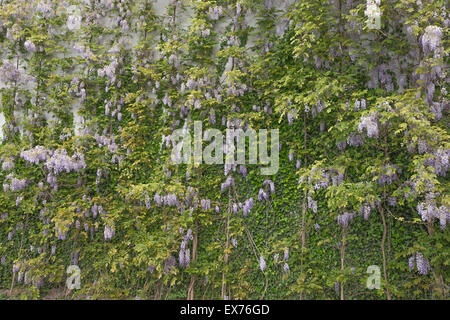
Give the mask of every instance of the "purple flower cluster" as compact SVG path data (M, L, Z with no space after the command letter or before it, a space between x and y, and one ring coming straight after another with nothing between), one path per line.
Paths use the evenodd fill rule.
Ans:
M27 51L31 53L33 53L37 51L37 49L34 43L30 40L26 40L24 44L24 46Z
M338 216L337 219L338 224L339 224L344 227L347 227L352 220L354 219L355 215L356 214L352 213L347 212L343 214Z
M171 256L169 258L165 259L163 264L164 266L164 271L163 269L164 274L168 274L167 273L174 270L176 264L176 260L175 257Z
M57 236L58 240L65 240L67 236L67 231L64 232L59 228L58 227L56 228L57 232Z
M443 205L438 207L433 199L429 199L425 202L422 202L417 205L417 210L423 221L430 222L438 218L442 229L445 229L447 221L450 221L450 212L449 208Z
M438 149L433 155L433 157L429 157L423 162L427 166L431 166L434 168L435 174L445 177L446 176L446 172L449 170L450 166L449 160L450 154L450 150L446 150Z
M212 7L209 8L209 18L212 20L218 20L221 15L223 14L223 10L221 6L215 6L214 8Z
M264 200L268 201L269 197L265 191L261 188L260 189L258 195L258 201L260 201Z
M414 270L415 265L417 266L417 270L419 274L423 275L427 275L428 273L431 269L431 267L428 260L424 258L422 253L421 252L417 252L416 254L409 258L408 265L409 263L409 268L410 270Z
M364 99L360 99L362 100L357 100L355 101L354 110L355 111L365 110L366 108L366 100Z
M161 198L164 205L169 206L177 206L178 204L178 200L176 195L174 194L169 194L165 196L164 196Z
M342 175L344 174L339 174L337 175L333 175L332 178L332 184L335 186L340 186L338 185L342 184L344 176Z
M347 144L355 147L360 146L364 144L364 138L362 135L355 133L351 133L347 138Z
M208 199L202 199L201 202L201 206L204 211L206 211L210 209L211 207L211 201Z
M318 100L316 106L314 106L311 110L312 116L313 118L323 110L326 109L326 105L325 104L322 100Z
M234 183L234 178L230 176L228 176L224 183L221 184L221 192L223 192L231 186L234 186L235 182Z
M274 184L271 180L267 179L263 182L263 186L267 187L268 185L269 187L270 193L273 194L275 193L275 188Z
M22 151L20 155L25 161L38 165L41 161L43 162L47 160L52 154L52 151L49 150L42 146L35 146L34 148L27 150Z
M188 229L186 235L184 235L183 240L181 243L180 247L179 256L179 263L180 267L188 267L190 263L190 252L189 248L187 248L189 241L193 239L192 229Z
M108 146L107 147L110 153L116 153L118 149L119 148L117 144L115 143L114 138L109 138L103 135L98 135L97 133L94 137L100 147L104 146Z
M315 201L309 194L307 198L308 208L313 210L314 213L317 213L317 201Z
M422 36L421 43L422 41L422 47L425 55L428 55L430 53L435 51L436 49L440 44L443 33L441 28L437 26L430 26L426 27L423 35Z
M67 153L65 149L61 149L54 152L50 158L48 158L45 164L48 170L52 171L56 175L64 171L68 173L72 171L78 172L81 168L82 169L86 168L86 164L84 160L84 156L77 152L71 158Z
M9 158L8 158L4 160L2 164L2 170L4 171L8 171L13 169L15 165L14 166L14 162L13 159Z
M372 209L370 205L366 204L365 204L360 207L360 215L362 215L366 221L367 220L368 220L370 215L371 209Z
M288 263L284 263L283 268L284 272L287 274L289 274L290 270Z
M254 202L253 198L250 198L244 202L243 211L243 215L246 216L247 216L250 211L254 206Z
M104 230L104 238L107 242L109 240L114 236L115 232L114 228L112 228L107 224L106 223Z
M14 177L11 178L11 183L9 186L6 184L3 185L5 193L8 189L11 190L13 192L23 190L27 185L26 179L18 179Z
M379 133L378 123L377 116L374 114L370 115L361 117L361 120L358 126L358 131L361 132L365 129L367 130L367 134L369 138L377 138Z
M263 273L266 268L266 262L263 256L260 256L260 260L259 262L261 271L262 271Z
M383 172L378 175L377 183L380 185L390 185L395 181L398 179L397 173L401 173L401 169L398 166L394 165L387 165L382 168Z
M3 60L3 64L0 68L0 79L6 79L7 81L14 82L18 80L20 76L20 72L18 71L14 65L7 60Z

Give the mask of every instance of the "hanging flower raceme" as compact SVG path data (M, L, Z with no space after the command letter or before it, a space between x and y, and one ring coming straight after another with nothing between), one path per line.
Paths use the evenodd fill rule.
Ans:
M263 256L260 256L259 264L260 266L261 271L262 271L263 273L266 268L266 262Z
M370 115L361 117L361 120L358 126L358 131L361 132L365 129L367 130L367 134L369 138L377 138L379 133L378 122L377 117L374 113Z
M187 246L190 240L194 240L193 239L192 229L188 229L186 235L184 236L180 246L179 257L179 263L180 267L188 267L190 264L190 251L188 247L187 249Z
M247 216L250 211L254 206L254 202L253 198L250 198L244 202L243 211L243 215L246 216Z
M420 275L427 275L428 273L431 269L431 267L428 260L424 258L422 253L421 252L417 252L416 254L409 258L408 265L409 263L409 269L413 271L416 265L417 269L417 270Z
M34 148L27 150L22 151L20 155L24 160L34 164L37 165L41 162L43 162L47 160L52 155L52 151L45 148L46 147L40 146L35 146Z
M67 173L73 171L77 172L82 169L86 168L86 164L84 160L84 156L79 153L75 153L72 157L68 156L67 152L63 149L54 151L50 158L48 158L45 164L48 170L52 171L56 175L64 171Z
M422 36L422 46L424 54L427 55L432 52L434 52L441 42L441 40L443 33L441 28L437 26L430 26L426 27L423 35Z
M110 227L108 224L106 224L104 230L104 237L105 241L111 240L115 233L115 232L114 228Z
M347 212L343 214L338 216L337 220L338 224L344 227L348 227L349 223L354 219L355 215L354 213Z
M18 81L19 77L20 77L20 73L17 69L16 66L7 60L3 60L3 64L0 67L0 79L6 79L7 81L14 82Z
M450 208L446 207L447 206L442 205L438 208L434 199L428 199L427 201L419 203L417 206L417 210L423 221L427 222L431 222L435 219L439 220L441 228L445 229L447 221L450 221Z

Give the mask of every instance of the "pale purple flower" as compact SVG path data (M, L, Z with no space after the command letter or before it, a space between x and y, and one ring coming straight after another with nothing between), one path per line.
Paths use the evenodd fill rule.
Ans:
M158 206L161 206L162 202L161 195L160 197L159 193L155 193L154 197L154 201L156 202Z
M429 26L427 27L426 27L423 35L421 40L424 53L427 55L430 53L435 51L436 49L440 44L443 33L441 28L437 26Z
M409 268L410 271L414 269L415 267L415 257L413 254L413 256L409 258L408 262Z
M348 225L353 219L355 215L356 214L352 213L347 212L343 214L338 216L337 220L338 224L339 224L344 227L347 227Z
M292 150L290 150L288 155L290 163L291 162L293 161L294 151Z
M284 251L284 259L286 262L289 258L289 250L287 247Z
M20 72L16 69L15 65L11 63L7 60L3 60L3 64L0 68L0 79L6 79L7 81L14 82L18 80L20 76Z
M22 151L20 155L24 160L37 165L38 164L45 161L51 156L52 152L44 147L42 146L35 146L34 148L27 150Z
M355 133L351 133L347 138L347 143L348 145L356 147L356 146L360 146L364 144L364 138L362 135Z
M427 275L431 268L428 260L424 258L421 252L417 252L416 257L416 262L418 273L422 275Z
M182 267L184 267L186 263L185 262L185 251L184 249L180 249L179 254L179 265Z
M370 115L361 117L361 120L358 126L359 133L360 132L361 132L365 129L367 130L367 134L369 138L377 138L378 136L379 131L377 118L375 114Z
M11 181L10 190L14 192L14 191L18 191L22 190L26 187L27 183L26 184L26 179L18 179L14 177Z
M206 211L210 209L211 208L211 204L209 199L202 199L201 202L201 206L204 211Z
M106 241L111 239L114 235L115 234L115 230L108 225L105 225L104 232L104 238Z
M266 264L265 260L263 256L262 257L261 255L260 260L259 262L261 271L262 271L263 273L266 268Z
M184 259L186 267L190 265L190 251L191 250L187 249L185 251L185 257Z
M24 44L25 49L29 52L32 53L36 52L37 50L35 44L30 40L26 40Z
M254 206L254 202L253 198L250 198L244 202L243 211L243 215L246 216L247 216L250 211L253 207Z
M18 263L14 264L13 265L13 270L12 268L13 273L15 273L19 271L20 271L20 264Z
M266 200L266 201L268 200L268 196L264 191L263 189L260 189L258 195L258 201Z
M14 162L11 158L8 158L4 160L2 164L2 170L5 171L9 171L13 169L15 167Z

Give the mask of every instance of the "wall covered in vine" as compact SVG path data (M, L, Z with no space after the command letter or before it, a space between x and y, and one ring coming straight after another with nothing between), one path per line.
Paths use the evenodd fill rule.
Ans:
M1 125L0 162L0 297L42 298L179 299L448 299L450 275L449 188L447 175L450 151L448 124L449 101L448 46L449 15L445 0L291 0L164 0L0 0L0 119ZM201 121L203 129L279 129L279 170L273 175L261 175L261 164L209 164L190 161L176 165L171 159L174 129L193 130L195 121ZM69 290L65 284L69 265L80 267L81 289ZM368 266L379 267L381 286L367 289ZM368 8L377 8L382 16L377 28L368 24L372 14Z

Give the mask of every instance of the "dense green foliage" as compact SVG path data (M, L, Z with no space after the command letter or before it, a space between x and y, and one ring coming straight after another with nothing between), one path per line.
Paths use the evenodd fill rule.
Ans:
M66 297L176 299L448 299L450 275L449 186L446 174L449 167L448 96L448 29L450 20L445 1L380 0L381 28L368 28L365 0L307 0L295 1L255 0L167 1L135 0L0 0L0 76L1 108L5 121L0 149L0 181L0 296L39 298L63 293ZM280 129L280 168L274 176L261 176L260 165L235 166L171 163L171 132L184 126L191 131L195 120L201 120L204 128L229 128ZM81 290L66 290L67 266L75 264L81 268ZM369 290L366 285L369 265L381 267L381 289ZM250 197L255 205L247 210Z

